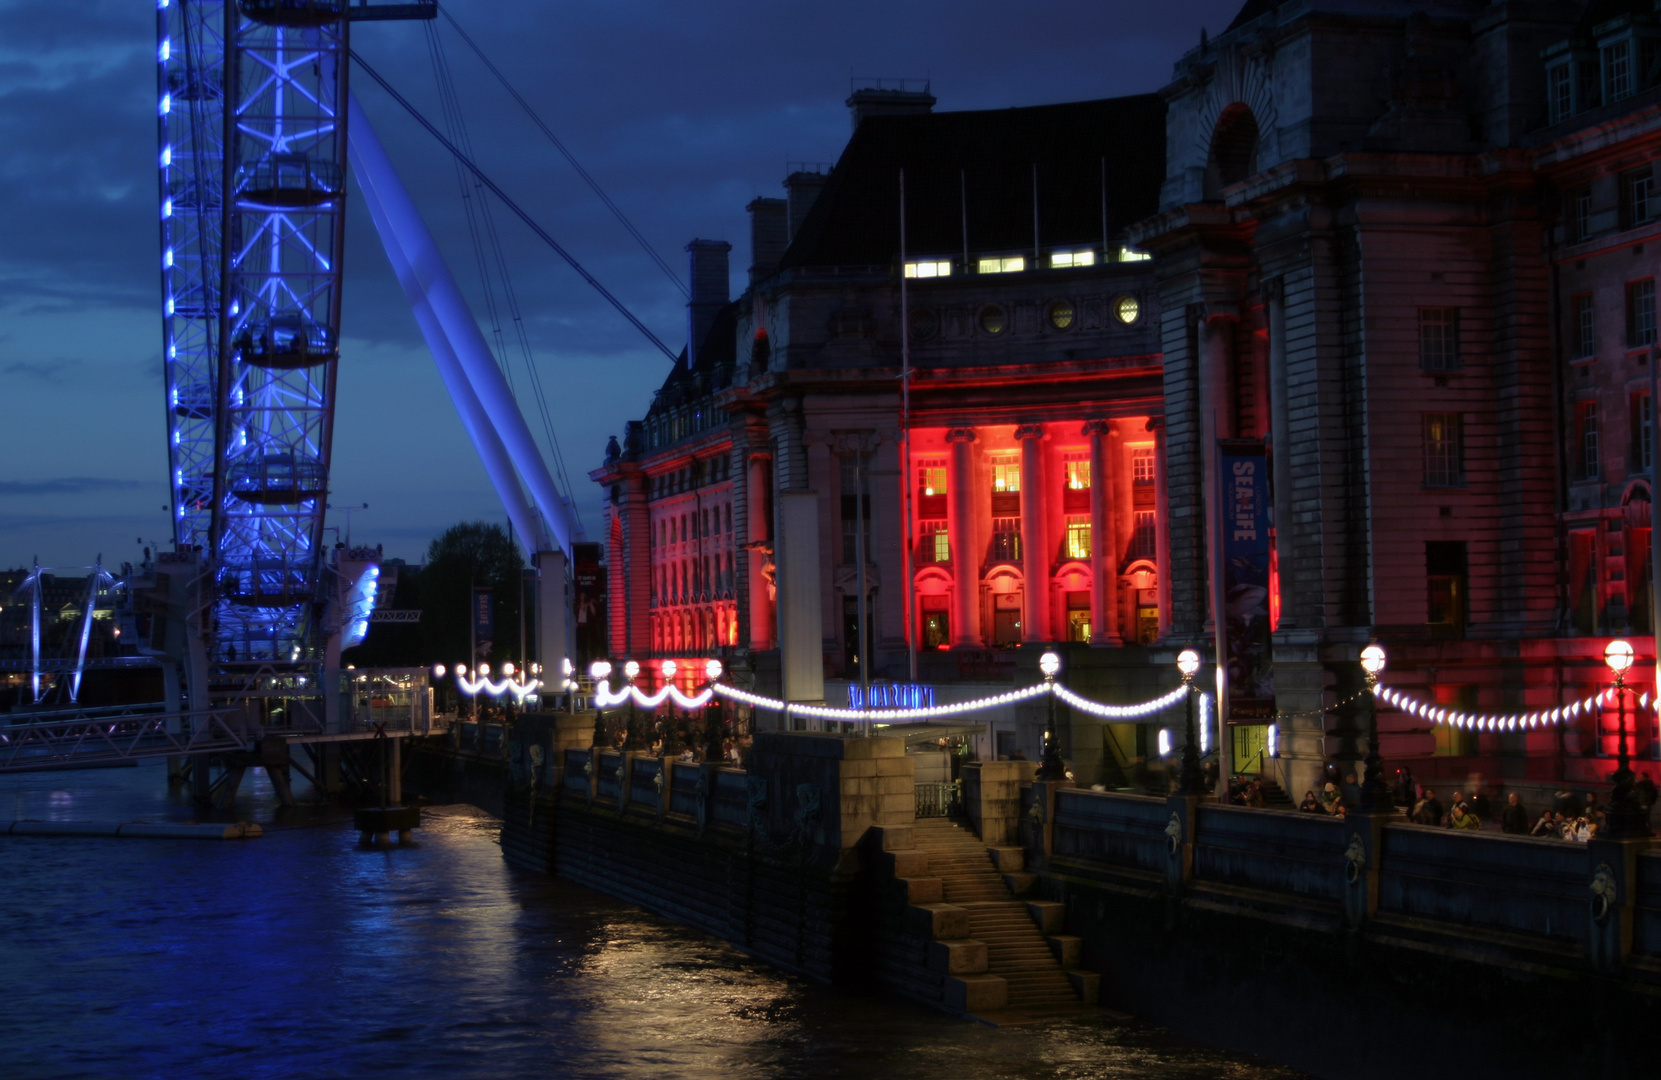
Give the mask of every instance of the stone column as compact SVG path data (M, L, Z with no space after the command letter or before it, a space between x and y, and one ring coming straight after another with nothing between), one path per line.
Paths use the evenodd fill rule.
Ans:
M750 648L758 650L772 649L775 642L775 604L770 595L770 578L776 565L771 554L771 525L767 512L770 458L763 454L752 454L748 457L746 472L746 511L747 543L767 545L750 548L747 555Z
M1041 424L1027 424L1016 428L1015 437L1021 444L1021 559L1025 597L1021 638L1023 642L1046 642L1056 638L1050 617L1050 589L1049 566L1052 558L1047 530L1047 504L1042 455L1047 429Z
M1171 559L1168 516L1169 510L1168 493L1169 489L1166 465L1166 429L1163 417L1149 420L1149 427L1155 434L1156 569L1159 617L1159 634L1162 638L1171 630L1173 623L1171 607L1172 602Z
M953 647L978 647L982 644L979 623L979 559L974 549L973 483L974 479L973 450L976 434L973 428L956 428L947 432L947 441L951 447L948 478L948 534L954 586L951 616L951 637Z
M1202 475L1203 480L1200 500L1205 559L1203 572L1210 586L1204 632L1215 633L1221 598L1216 595L1217 538L1213 526L1217 507L1216 440L1232 437L1234 410L1232 387L1233 359L1233 338L1238 311L1231 305L1207 304L1202 314L1199 329L1200 352L1199 387Z
M1115 494L1120 465L1116 442L1110 437L1117 432L1113 421L1095 420L1085 423L1082 433L1090 437L1091 523L1091 645L1097 647L1117 647L1123 644L1120 628L1118 592L1118 525Z

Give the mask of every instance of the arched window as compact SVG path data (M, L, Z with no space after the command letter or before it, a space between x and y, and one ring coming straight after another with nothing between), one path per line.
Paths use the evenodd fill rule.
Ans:
M1205 197L1209 199L1221 198L1221 189L1247 178L1258 171L1257 152L1259 141L1259 128L1255 117L1247 106L1237 103L1226 108L1219 118L1213 132L1205 175Z

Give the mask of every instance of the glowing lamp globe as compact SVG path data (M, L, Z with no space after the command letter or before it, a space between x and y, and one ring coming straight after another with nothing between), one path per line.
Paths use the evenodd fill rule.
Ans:
M1360 663L1365 672L1370 675L1376 676L1386 668L1386 653L1382 646L1375 644L1370 644L1361 650L1360 657Z
M640 669L640 665L635 660L628 660L624 666L624 673L627 678L631 680L638 676Z
M1060 656L1052 651L1043 653L1039 661L1040 670L1046 678L1053 679L1060 669L1061 665Z
M433 674L435 678L443 678L446 673L445 665L441 664L436 664L433 668Z
M476 666L476 671L479 676L486 677L490 674L490 664L482 663Z
M602 681L608 678L612 670L612 666L607 660L594 660L590 666L590 675L596 681Z
M1604 656L1606 664L1615 675L1620 676L1630 669L1634 662L1635 656L1632 646L1626 640L1618 639L1609 643L1606 648Z
M515 665L510 661L503 663L502 670L504 675L511 677L515 672Z
M457 664L454 669L455 673L458 677L465 676L467 669L466 665L462 664Z
M1177 663L1180 673L1186 678L1192 678L1197 672L1201 665L1201 659L1199 653L1193 649L1184 649L1178 654Z
M677 664L672 660L664 660L661 664L660 669L662 674L665 679L672 679L675 675L678 669Z
M574 673L574 666L570 658L566 657L562 661L563 674L568 677Z
M721 675L723 671L723 667L720 661L716 659L710 659L705 666L705 674L707 679L711 681L717 680Z

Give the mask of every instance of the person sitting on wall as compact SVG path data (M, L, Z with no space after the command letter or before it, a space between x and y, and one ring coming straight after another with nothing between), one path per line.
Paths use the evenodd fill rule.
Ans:
M1321 796L1322 810L1330 815L1336 815L1342 804L1342 797L1339 792L1336 784L1328 780L1324 785Z
M1550 810L1545 810L1529 832L1530 836L1553 839L1561 839L1563 834L1559 816Z
M1589 792L1586 797L1584 811L1582 815L1588 823L1602 825L1604 821L1604 811L1598 802L1596 792Z
M1395 800L1397 804L1410 809L1416 803L1416 786L1410 769L1405 766L1397 770L1397 782L1395 790Z
M1299 811L1305 813L1320 813L1324 812L1313 790L1307 791L1303 801L1298 808Z
M1448 814L1447 827L1453 827L1452 820L1454 812L1462 809L1466 813L1470 812L1469 806L1466 802L1463 793L1455 790L1447 810Z
M1415 806L1411 819L1418 824L1434 826L1441 826L1444 812L1441 802L1436 798L1433 790L1425 789L1423 796Z
M1353 770L1345 774L1341 790L1343 803L1350 808L1356 808L1360 806L1361 800L1361 791L1356 774Z
M1479 819L1486 820L1491 816L1492 812L1491 802L1487 793L1486 785L1479 785L1471 800L1470 809Z
M1519 793L1511 792L1507 797L1507 805L1502 814L1502 831L1507 834L1524 835L1529 832L1529 823L1526 808L1521 804Z
M1481 826L1480 819L1474 814L1469 812L1465 803L1455 803L1449 819L1449 828L1468 830L1479 830Z

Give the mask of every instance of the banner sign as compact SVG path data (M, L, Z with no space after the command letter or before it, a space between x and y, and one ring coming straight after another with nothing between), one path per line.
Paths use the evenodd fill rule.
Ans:
M475 587L473 591L472 604L473 642L475 654L474 662L489 656L493 637L493 601L494 597L492 589Z
M1266 447L1261 442L1220 440L1218 447L1222 572L1228 658L1229 722L1265 723L1274 716L1274 694L1270 648L1270 480Z
M377 609L372 612L370 621L374 623L418 623L422 613L421 609Z

